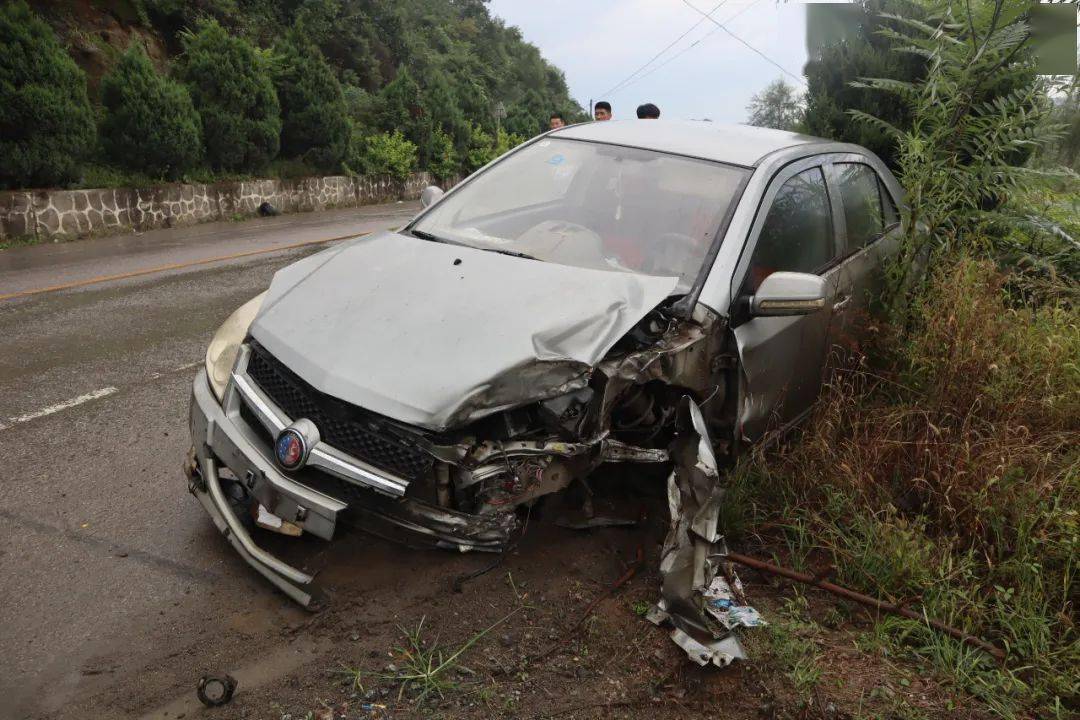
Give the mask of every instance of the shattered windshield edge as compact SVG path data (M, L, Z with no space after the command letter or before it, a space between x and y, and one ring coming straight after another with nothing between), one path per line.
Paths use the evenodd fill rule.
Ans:
M721 219L709 248L703 259L694 281L684 293L673 293L672 298L678 298L668 307L677 316L690 317L718 254L737 208L741 202L746 189L757 168L753 166L743 165L700 156L664 151L653 148L580 138L566 137L557 131L543 133L517 146L507 153L475 171L445 192L444 199L468 186L513 156L546 139L647 151L692 160L707 162L743 171L742 176L733 191L727 208ZM425 208L397 232L414 234L419 233L435 241L444 241L426 231L414 229L440 204L435 203ZM445 240L451 244L474 247L457 241Z

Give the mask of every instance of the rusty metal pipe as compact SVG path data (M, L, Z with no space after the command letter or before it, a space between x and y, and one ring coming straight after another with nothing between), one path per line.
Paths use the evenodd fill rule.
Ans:
M845 588L817 577L774 565L736 552L727 552L727 560L771 574L814 586L846 599L883 611L899 615L917 621L925 622L932 627L953 637L967 644L985 651L1002 663L1006 657L1005 651L986 641L939 621L925 617L915 612Z

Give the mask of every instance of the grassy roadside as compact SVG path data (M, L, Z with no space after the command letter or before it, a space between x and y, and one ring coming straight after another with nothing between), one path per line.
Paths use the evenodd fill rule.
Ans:
M1001 668L987 656L906 618L883 618L874 632L874 645L887 654L934 667L1000 717L1066 717L1077 711L1080 694L1080 637L1076 629L1080 531L1080 317L1067 292L1044 295L1036 303L1017 288L1017 277L1006 275L989 262L961 258L939 268L913 312L915 327L904 338L880 327L871 365L864 362L840 373L798 441L767 457L760 455L743 464L733 476L732 513L726 520L728 535L745 539L757 534L783 562L818 573L832 568L838 583L918 609L1007 649L1009 661Z

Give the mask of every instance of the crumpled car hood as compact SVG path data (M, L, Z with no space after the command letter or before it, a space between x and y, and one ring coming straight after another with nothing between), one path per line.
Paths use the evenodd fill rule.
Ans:
M638 321L674 291L678 279L580 268L535 261L386 232L350 241L279 270L250 329L252 336L294 372L324 393L406 423L434 430L452 428L499 410L567 392L585 384L589 372Z

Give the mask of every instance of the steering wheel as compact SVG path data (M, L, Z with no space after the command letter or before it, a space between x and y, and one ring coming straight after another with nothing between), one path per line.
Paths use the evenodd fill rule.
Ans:
M662 234L653 246L652 250L644 260L642 264L642 271L651 274L680 276L686 271L689 259L693 258L698 252L699 244L697 240L685 234L673 232Z

